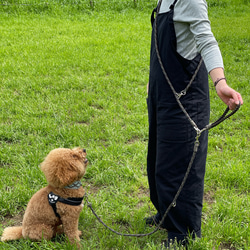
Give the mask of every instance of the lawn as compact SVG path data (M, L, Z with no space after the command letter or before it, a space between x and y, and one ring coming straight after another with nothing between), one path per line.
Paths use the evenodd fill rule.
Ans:
M63 1L8 0L0 2L0 179L0 236L5 226L20 225L25 208L32 195L47 184L38 166L53 148L82 146L87 149L89 166L82 182L94 209L106 223L117 231L125 233L146 233L154 230L144 226L143 218L155 212L149 198L146 168L148 125L146 101L146 85L148 80L150 40L151 34L150 15L156 1L144 0ZM250 231L249 227L250 151L250 111L249 107L250 77L250 65L249 61L250 47L250 4L248 0L208 0L209 15L213 32L217 39L224 59L225 72L229 85L238 90L243 96L244 104L235 115L210 131L202 224L203 238L191 243L190 249L199 250L214 249L249 250ZM150 236L137 238L119 236L104 228L94 217L89 208L85 206L80 216L79 229L83 231L81 241L82 249L160 249L161 241L167 238L163 229ZM63 235L50 242L32 242L25 240L6 243L0 242L0 249L73 249ZM226 108L216 95L212 82L210 82L211 108L211 121L216 120Z

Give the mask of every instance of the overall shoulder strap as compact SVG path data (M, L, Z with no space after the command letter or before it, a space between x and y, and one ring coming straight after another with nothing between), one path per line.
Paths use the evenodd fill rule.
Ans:
M170 8L171 10L174 9L175 5L178 0L176 0L172 3L174 4L171 4Z
M155 15L157 11L157 8L156 8L154 9L153 10L151 16L151 24L153 28L153 24L155 19Z
M155 15L157 12L158 14L163 0L159 0L157 7L154 9L153 10L151 16L151 23L152 27L155 19ZM170 8L169 6L170 10L173 10L175 5L178 0L175 0L170 6Z

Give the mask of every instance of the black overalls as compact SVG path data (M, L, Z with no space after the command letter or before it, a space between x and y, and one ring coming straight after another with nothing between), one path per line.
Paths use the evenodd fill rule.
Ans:
M148 102L149 128L148 157L147 158L147 168L151 200L158 212L163 216L167 208L172 201L182 181L192 155L196 132L180 108L161 70L156 53L154 38L154 24L153 26L151 46L149 87ZM201 219L203 195L204 179L207 150L208 133L206 132L200 136L200 146L186 183L176 203L176 207L172 207L163 225L167 230L169 239L177 238L178 241L182 241L191 233L192 237L201 236ZM179 92L186 87L193 75L201 58L200 53L192 60L187 60L177 53L176 49L177 45L173 19L176 0L171 6L169 12L165 13L159 14L157 18L158 42L159 51L166 71L176 91ZM180 100L187 111L201 130L209 121L209 115L210 111L209 102L208 73L203 63L194 81L185 96L182 96Z

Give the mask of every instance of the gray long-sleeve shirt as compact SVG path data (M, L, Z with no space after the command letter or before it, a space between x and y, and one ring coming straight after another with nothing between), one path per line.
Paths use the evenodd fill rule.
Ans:
M219 67L224 68L223 61L219 47L217 42L211 30L210 22L208 18L207 4L205 0L178 0L175 6L174 11L174 25L176 34L177 42L177 52L182 56L187 59L191 60L196 56L199 51L205 63L208 72L215 68ZM169 11L169 7L175 0L163 0L161 6L160 13L164 13Z

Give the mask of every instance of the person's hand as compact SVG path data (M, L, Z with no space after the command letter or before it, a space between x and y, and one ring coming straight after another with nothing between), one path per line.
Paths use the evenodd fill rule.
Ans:
M228 106L230 110L234 110L235 109L237 105L241 104L241 105L243 104L243 100L240 93L237 92L233 89L229 87L225 81L220 81L216 86L216 91L221 100Z

